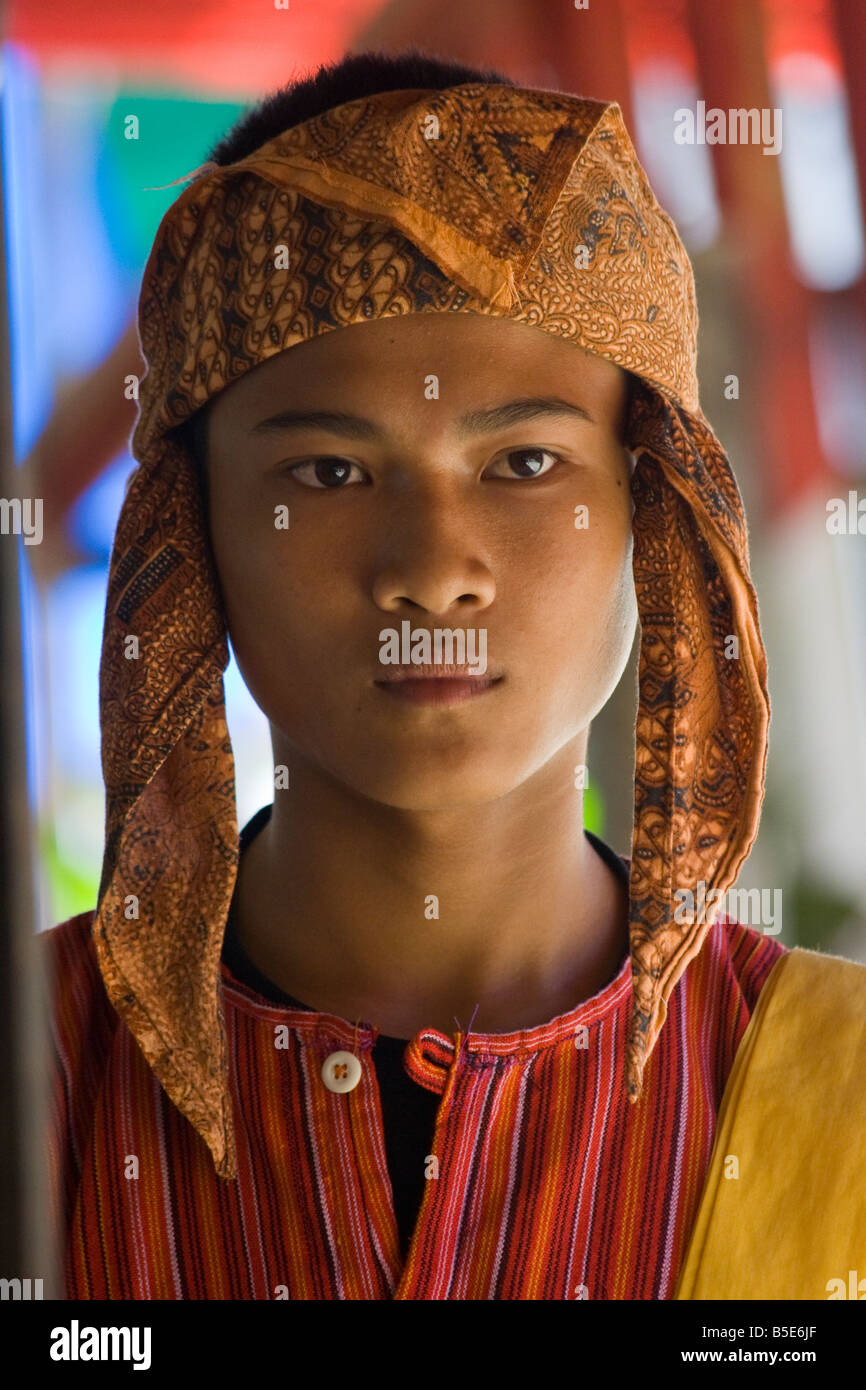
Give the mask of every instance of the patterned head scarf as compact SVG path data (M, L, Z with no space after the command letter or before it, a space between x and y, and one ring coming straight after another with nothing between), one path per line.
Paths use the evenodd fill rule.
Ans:
M106 990L166 1093L206 1141L221 1177L237 1174L220 985L220 955L240 857L233 758L223 702L228 641L195 464L178 428L212 397L263 361L315 335L382 316L442 312L485 314L534 325L636 375L626 443L638 461L632 476L633 573L641 628L629 925L634 997L622 1080L632 1101L640 1097L645 1064L662 1029L672 989L703 943L716 910L690 923L675 920L674 893L706 882L707 901L719 903L754 843L764 786L770 704L742 501L728 459L699 408L696 369L697 312L691 264L672 222L656 201L624 125L618 104L477 81L443 90L397 90L350 101L286 131L232 165L206 164L163 217L144 273L138 328L147 365L132 444L137 463L119 516L110 567L99 679L107 844L92 934Z

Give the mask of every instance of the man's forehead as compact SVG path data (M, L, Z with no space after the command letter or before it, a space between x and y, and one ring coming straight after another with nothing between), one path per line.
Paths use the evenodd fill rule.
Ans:
M616 404L622 399L628 374L620 367L542 329L497 316L464 313L402 315L324 332L285 349L247 372L210 403L214 419L245 417L271 402L276 389L288 397L301 392L350 394L374 384L379 396L416 382L425 399L443 401L443 390L448 389L454 403L477 386L499 384L502 400L525 393L534 372L533 393L550 385L549 373L555 373L559 394L570 386Z

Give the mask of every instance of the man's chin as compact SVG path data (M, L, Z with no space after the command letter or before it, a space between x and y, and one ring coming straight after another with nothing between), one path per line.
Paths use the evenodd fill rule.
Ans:
M344 779L349 786L369 800L394 809L421 814L477 808L497 800L514 789L520 779L504 768L498 779L488 763L482 766L456 768L451 771L419 762L416 769L409 769L404 762L391 766L384 757L367 775L358 771Z

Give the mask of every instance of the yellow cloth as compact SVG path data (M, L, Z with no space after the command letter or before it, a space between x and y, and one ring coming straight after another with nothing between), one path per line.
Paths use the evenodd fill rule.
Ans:
M675 1296L677 1300L822 1299L852 1297L859 1280L865 1281L859 1297L866 1297L866 966L796 947L779 959L764 986L736 1056L724 1094L707 1181Z

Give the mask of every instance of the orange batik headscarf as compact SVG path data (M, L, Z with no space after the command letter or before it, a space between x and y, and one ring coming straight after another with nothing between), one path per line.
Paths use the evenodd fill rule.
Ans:
M348 102L286 131L233 165L206 164L163 217L143 278L138 325L146 364L132 449L138 460L119 517L110 566L100 678L103 767L107 796L105 857L93 932L105 989L168 1095L208 1144L220 1176L236 1175L235 1145L220 992L221 949L239 861L233 754L225 717L223 674L230 656L194 460L176 429L222 389L268 358L320 333L383 316L442 312L484 314L534 325L638 376L625 442L638 459L633 476L633 571L641 628L630 905L633 1007L622 1081L635 1101L674 986L703 943L714 912L689 925L673 919L676 889L728 890L754 842L763 793L769 716L765 658L749 566L745 516L731 465L697 404L695 295L691 264L670 217L659 207L637 158L617 104L476 81L444 90L392 91ZM139 659L125 659L125 638L138 636ZM125 915L130 894L138 899L138 918Z

